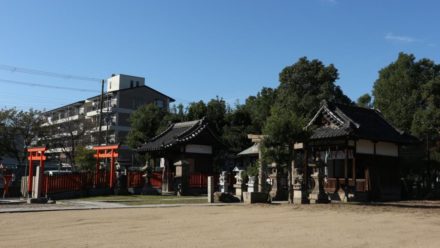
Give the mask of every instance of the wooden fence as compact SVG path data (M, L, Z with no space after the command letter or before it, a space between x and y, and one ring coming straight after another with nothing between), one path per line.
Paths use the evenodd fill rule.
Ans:
M57 175L44 175L42 182L42 190L46 195L50 194L68 192L76 192L90 189L95 188L103 188L108 187L109 177L109 173L99 173L97 177L95 173L87 172L76 172L78 173L73 173Z
M336 190L343 189L345 186L345 179L343 178L329 178L327 179L327 183L325 186L325 190L328 192L335 192ZM348 184L349 186L354 188L357 192L366 192L368 189L365 179L356 179L354 182L351 178L349 179L348 180Z
M75 192L98 188L109 188L109 173L104 172L100 172L96 178L96 173L90 172L77 172L73 173L56 175L44 175L42 179L42 187L41 187L43 194L47 195L68 192ZM192 173L189 178L189 188L198 188L203 189L207 187L207 180L208 176L214 176L215 182L213 183L218 184L218 176L202 173ZM145 183L144 172L127 172L127 188L138 188L143 187L144 183ZM158 188L162 187L162 172L153 172L150 178L150 182L153 187ZM174 174L169 174L168 177L172 180Z
M189 181L189 187L192 188L206 188L208 183L208 178L209 176L213 176L214 178L214 185L217 185L218 183L218 176L216 175L207 174L203 173L192 173L194 174L190 174Z

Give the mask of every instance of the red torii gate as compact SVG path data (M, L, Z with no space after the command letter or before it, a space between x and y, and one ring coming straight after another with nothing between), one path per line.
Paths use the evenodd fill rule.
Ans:
M33 147L27 149L28 155L29 166L28 183L28 197L31 196L32 198L33 180L33 173L34 169L33 165L33 161L39 161L40 163L40 174L38 178L42 178L40 176L45 173L44 172L44 161L46 160L46 156L44 154L47 149L46 147Z
M98 183L99 177L99 167L100 161L98 161L102 158L110 158L110 174L109 185L111 189L113 189L115 178L115 161L118 157L120 155L116 152L119 148L119 144L117 145L95 146L92 149L96 151L96 155L95 153L94 156L96 159L96 166L95 185L99 184Z

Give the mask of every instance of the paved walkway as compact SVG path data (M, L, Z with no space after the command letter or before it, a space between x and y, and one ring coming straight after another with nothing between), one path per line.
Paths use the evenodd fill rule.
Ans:
M132 206L119 203L109 202L90 201L80 200L61 200L54 204L28 204L24 202L27 202L19 199L14 201L10 200L8 204L4 201L0 202L0 213L10 213L31 212L54 211L77 210L107 209L137 208L165 208L187 206L219 206L230 205L226 203L217 203L211 204L207 203L191 204L156 204L136 205ZM239 203L234 203L234 205L242 205Z

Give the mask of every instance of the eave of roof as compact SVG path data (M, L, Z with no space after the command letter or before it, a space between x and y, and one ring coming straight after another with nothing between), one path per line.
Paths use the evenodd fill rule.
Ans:
M246 149L237 154L239 156L254 155L258 155L259 153L260 147L259 149L259 144L256 143Z
M171 124L167 129L137 149L137 151L144 152L152 151L156 151L168 149L176 145L187 142L199 136L203 131L207 131L210 135L214 137L216 142L221 144L221 143L210 129L207 122L203 119L194 121L184 122Z
M330 104L324 101L321 107L306 127L307 128L311 127L322 112L330 113L332 117L338 122L342 121L343 125L338 125L338 128L323 127L319 127L313 131L310 139L314 140L350 136L356 138L361 138L379 141L384 141L405 144L414 143L418 141L415 137L405 133L396 128L387 121L385 119L379 111L360 107L332 103Z

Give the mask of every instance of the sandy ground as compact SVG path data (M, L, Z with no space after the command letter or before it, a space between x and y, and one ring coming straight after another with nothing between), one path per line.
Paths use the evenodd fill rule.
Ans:
M342 204L300 206L284 205L220 206L216 207L206 206L193 206L162 208L141 208L21 213L0 213L0 247L339 247L440 247L440 208L408 208L384 206L362 206Z

